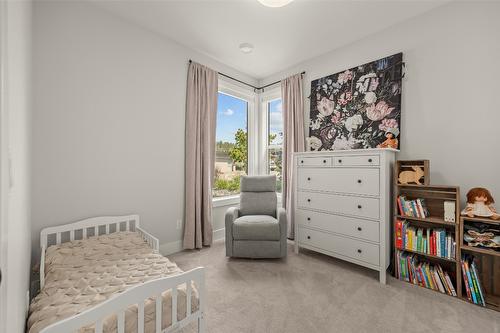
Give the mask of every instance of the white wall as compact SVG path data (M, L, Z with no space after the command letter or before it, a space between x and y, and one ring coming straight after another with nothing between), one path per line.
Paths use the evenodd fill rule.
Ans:
M188 58L251 83L256 81L203 55L190 50L163 37L119 18L89 3L43 2L34 3L34 51L33 55L34 77L33 152L33 238L34 254L38 254L38 239L41 228L98 215L139 213L145 228L160 239L164 252L180 248L183 231L176 228L176 219L183 219L184 181L185 92Z
M31 111L30 86L31 61L30 57L31 39L31 3L27 1L21 2L0 2L0 29L1 95L0 140L1 144L0 155L1 164L0 195L1 204L0 243L0 263L3 275L3 279L0 289L0 332L19 333L24 332L27 306L27 293L29 289L31 246L30 203L30 174L29 170L30 158L30 115Z
M454 2L332 52L306 62L262 80L261 85L305 70L305 94L309 95L312 80L402 51L407 70L403 84L401 152L397 159L431 159L431 183L437 184L460 185L463 195L473 186L484 186L490 189L500 204L500 185L498 173L500 162L500 132L499 89L500 67L498 63L500 56L500 21L498 17L500 10L500 2ZM309 111L309 100L305 98L306 123Z

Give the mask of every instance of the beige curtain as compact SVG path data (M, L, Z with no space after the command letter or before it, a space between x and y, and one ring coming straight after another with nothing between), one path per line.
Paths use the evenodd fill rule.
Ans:
M183 245L185 249L201 248L212 244L212 187L214 168L216 121L218 86L218 73L202 65L192 62L189 66L187 80L186 118L185 157L185 221Z
M287 209L288 238L294 239L295 235L293 216L293 204L294 200L293 193L293 152L303 152L305 148L304 121L304 111L303 82L301 74L296 74L281 81L281 90L284 121L284 136L283 159L283 184L282 205Z

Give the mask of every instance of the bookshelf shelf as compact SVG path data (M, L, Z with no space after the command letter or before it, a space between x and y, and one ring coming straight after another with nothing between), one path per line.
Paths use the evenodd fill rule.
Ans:
M495 256L498 257L500 257L500 253L499 251L484 249L485 248L474 247L466 245L462 245L461 248L463 250L477 253Z
M440 260L453 263L456 263L456 260L457 259L438 256L433 255L417 251L415 251L407 249L403 249L397 248L399 251L403 251L416 254L422 256L429 258L434 259Z
M451 226L455 227L457 224L453 222L448 222L441 218L435 217L421 218L408 216L402 215L395 215L395 217L399 219L403 219L412 221L416 221L429 223L439 225L444 225Z

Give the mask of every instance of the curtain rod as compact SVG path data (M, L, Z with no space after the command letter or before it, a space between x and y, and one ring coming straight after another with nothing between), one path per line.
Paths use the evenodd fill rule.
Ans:
M233 77L223 73L219 72L216 72L220 75L235 81L250 87L254 89L254 91L259 90L263 90L268 87L276 84L281 82L281 80L276 81L272 83L265 85L261 87L257 87L251 84L245 82ZM299 74L304 75L305 73L305 71L304 71ZM193 60L189 59L189 63L192 63L192 61Z

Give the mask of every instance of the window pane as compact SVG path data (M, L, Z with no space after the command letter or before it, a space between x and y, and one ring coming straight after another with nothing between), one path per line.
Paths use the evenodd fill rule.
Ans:
M269 135L268 142L269 145L283 145L283 124L282 103L282 99L276 99L268 103L268 131Z
M216 134L216 148L215 179L213 189L213 196L218 197L237 194L240 192L239 188L240 176L247 173L248 148L247 131L247 113L248 103L244 100L219 92L218 97L217 123Z
M269 149L268 150L268 166L269 174L272 174L276 175L277 181L277 192L281 193L282 191L282 148L271 148Z

